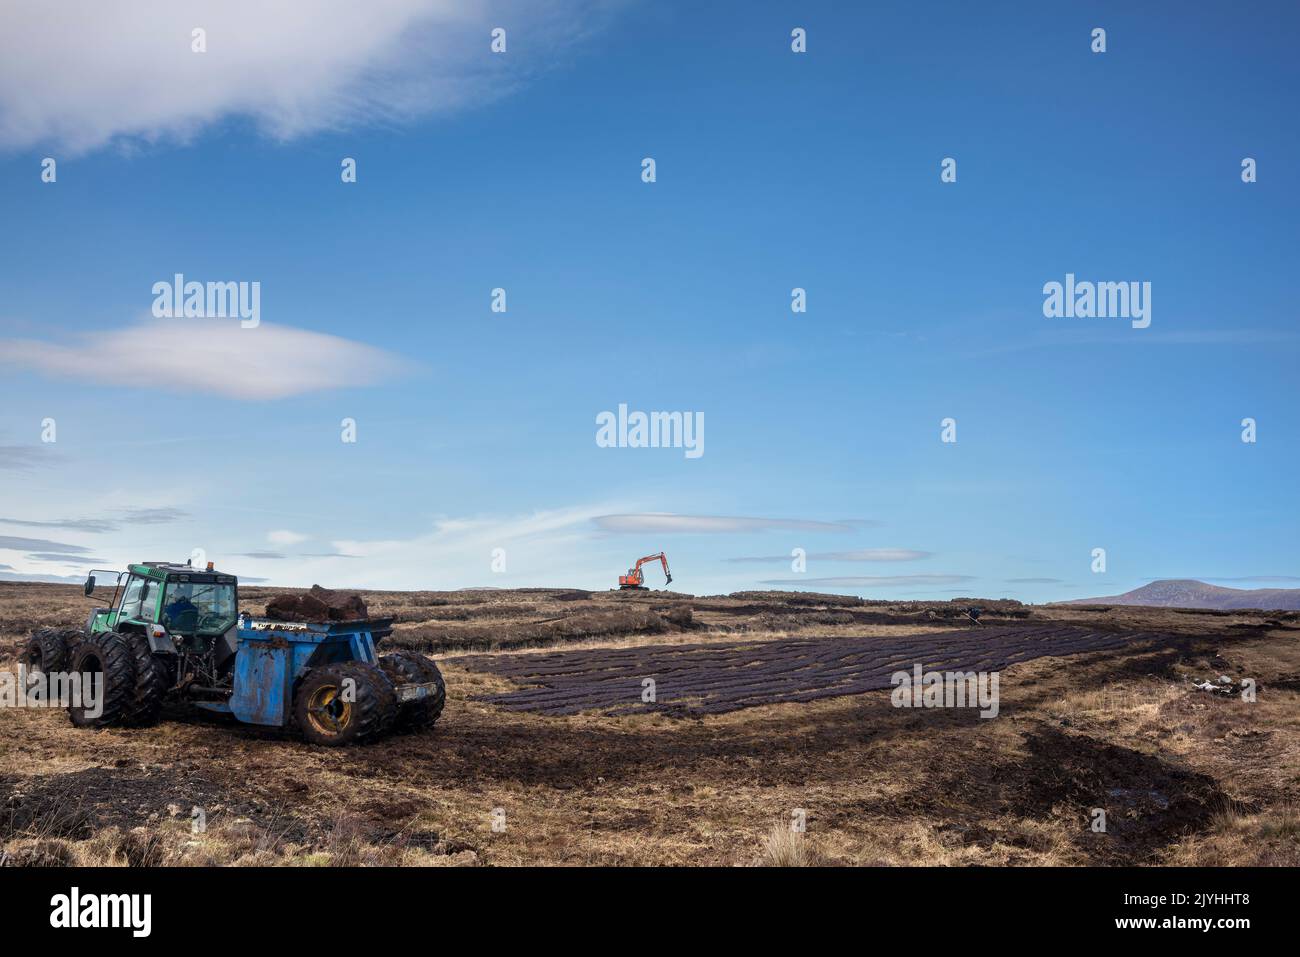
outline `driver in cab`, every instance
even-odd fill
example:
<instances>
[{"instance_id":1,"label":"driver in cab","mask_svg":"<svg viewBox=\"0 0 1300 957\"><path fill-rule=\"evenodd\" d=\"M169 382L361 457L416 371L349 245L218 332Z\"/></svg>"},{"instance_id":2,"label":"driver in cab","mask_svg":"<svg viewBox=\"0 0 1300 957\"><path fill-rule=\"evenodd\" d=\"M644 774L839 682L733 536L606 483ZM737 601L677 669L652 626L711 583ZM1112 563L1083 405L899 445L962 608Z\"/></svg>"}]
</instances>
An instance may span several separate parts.
<instances>
[{"instance_id":1,"label":"driver in cab","mask_svg":"<svg viewBox=\"0 0 1300 957\"><path fill-rule=\"evenodd\" d=\"M192 627L197 617L198 609L191 599L193 588L192 584L185 583L176 586L172 594L172 601L165 606L164 613L165 624L170 628L176 628L182 631L187 624Z\"/></svg>"}]
</instances>

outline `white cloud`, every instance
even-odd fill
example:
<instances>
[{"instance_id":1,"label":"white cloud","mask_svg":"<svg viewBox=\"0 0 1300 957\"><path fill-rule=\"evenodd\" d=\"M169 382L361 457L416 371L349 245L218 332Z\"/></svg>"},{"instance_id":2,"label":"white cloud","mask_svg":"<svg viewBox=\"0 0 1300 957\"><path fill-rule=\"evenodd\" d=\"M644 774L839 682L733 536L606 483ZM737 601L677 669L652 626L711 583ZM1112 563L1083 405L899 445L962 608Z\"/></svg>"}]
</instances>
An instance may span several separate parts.
<instances>
[{"instance_id":1,"label":"white cloud","mask_svg":"<svg viewBox=\"0 0 1300 957\"><path fill-rule=\"evenodd\" d=\"M289 530L273 530L267 534L267 540L273 544L280 545L293 545L307 540L310 536Z\"/></svg>"},{"instance_id":2,"label":"white cloud","mask_svg":"<svg viewBox=\"0 0 1300 957\"><path fill-rule=\"evenodd\" d=\"M639 557L661 546L601 532L610 516L654 514L624 512L628 502L605 502L525 513L438 518L409 537L330 540L335 555L296 553L292 562L258 562L251 558L244 571L270 576L276 584L385 589L453 589L467 587L573 587L599 589L616 587L617 579ZM749 576L732 580L718 575L714 559L687 552L676 556L670 549L669 558L675 573L675 584L698 595L753 586ZM503 551L504 571L494 570L493 560L496 549ZM753 530L742 520L740 531ZM339 561L338 554L349 556L351 560Z\"/></svg>"},{"instance_id":3,"label":"white cloud","mask_svg":"<svg viewBox=\"0 0 1300 957\"><path fill-rule=\"evenodd\" d=\"M864 588L891 587L913 585L931 585L958 584L975 580L974 576L945 574L937 575L872 576L813 578L766 580L761 584L774 585L798 585L806 587L843 587Z\"/></svg>"},{"instance_id":4,"label":"white cloud","mask_svg":"<svg viewBox=\"0 0 1300 957\"><path fill-rule=\"evenodd\" d=\"M867 523L856 520L848 520L837 522L733 516L684 515L669 513L634 513L595 516L594 521L598 527L606 532L623 533L741 533L775 530L792 530L814 532L851 532Z\"/></svg>"},{"instance_id":5,"label":"white cloud","mask_svg":"<svg viewBox=\"0 0 1300 957\"><path fill-rule=\"evenodd\" d=\"M451 110L504 95L537 70L554 64L567 47L601 26L612 3L594 0L313 0L309 3L269 3L259 0L61 0L6 3L0 39L0 145L16 148L40 145L76 153L116 140L184 140L228 116L251 118L264 133L279 139L364 123L389 125L431 112ZM490 29L500 24L508 29L508 53L496 56L489 51ZM207 53L193 53L191 35L196 26L206 30Z\"/></svg>"},{"instance_id":6,"label":"white cloud","mask_svg":"<svg viewBox=\"0 0 1300 957\"><path fill-rule=\"evenodd\" d=\"M872 548L837 552L812 553L807 556L810 560L826 561L871 562L913 561L928 558L933 553L918 550L895 548Z\"/></svg>"},{"instance_id":7,"label":"white cloud","mask_svg":"<svg viewBox=\"0 0 1300 957\"><path fill-rule=\"evenodd\" d=\"M263 323L253 328L242 328L237 320L215 319L154 320L84 338L72 345L18 339L0 340L0 363L37 370L43 373L105 384L206 392L241 399L277 399L313 391L380 382L408 367L405 361L380 349L336 336Z\"/></svg>"},{"instance_id":8,"label":"white cloud","mask_svg":"<svg viewBox=\"0 0 1300 957\"><path fill-rule=\"evenodd\" d=\"M877 562L896 562L920 560L931 557L931 552L910 549L892 548L872 548L845 551L808 553L805 557L810 561ZM787 554L774 556L753 556L730 558L725 560L732 563L773 563L790 561L791 556Z\"/></svg>"},{"instance_id":9,"label":"white cloud","mask_svg":"<svg viewBox=\"0 0 1300 957\"><path fill-rule=\"evenodd\" d=\"M610 502L589 506L576 506L524 514L439 519L411 537L398 539L331 540L334 555L298 554L292 562L249 562L242 566L249 573L269 575L277 585L307 585L318 583L330 587L392 589L452 589L466 587L601 587L602 582L611 588L636 554L593 535L591 519L610 510ZM504 549L505 571L493 571L493 549ZM340 554L355 560L339 560Z\"/></svg>"}]
</instances>

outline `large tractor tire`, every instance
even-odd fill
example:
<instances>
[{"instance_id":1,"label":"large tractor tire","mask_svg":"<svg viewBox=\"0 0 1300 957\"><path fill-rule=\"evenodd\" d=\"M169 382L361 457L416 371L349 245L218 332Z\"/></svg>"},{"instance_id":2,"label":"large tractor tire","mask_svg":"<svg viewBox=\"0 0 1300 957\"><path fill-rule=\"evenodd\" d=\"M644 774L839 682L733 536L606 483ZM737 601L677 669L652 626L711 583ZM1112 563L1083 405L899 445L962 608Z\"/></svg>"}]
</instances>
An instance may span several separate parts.
<instances>
[{"instance_id":1,"label":"large tractor tire","mask_svg":"<svg viewBox=\"0 0 1300 957\"><path fill-rule=\"evenodd\" d=\"M437 686L436 694L417 700L400 704L395 729L399 733L419 731L427 728L435 722L443 711L446 697L445 682L436 664L424 656L410 652L397 652L378 658L379 666L396 685L411 682L422 683L435 682Z\"/></svg>"},{"instance_id":2,"label":"large tractor tire","mask_svg":"<svg viewBox=\"0 0 1300 957\"><path fill-rule=\"evenodd\" d=\"M366 662L353 661L312 668L299 684L295 701L295 717L305 739L310 743L331 746L370 742L388 730L396 719L397 705L393 684L381 669Z\"/></svg>"},{"instance_id":3,"label":"large tractor tire","mask_svg":"<svg viewBox=\"0 0 1300 957\"><path fill-rule=\"evenodd\" d=\"M82 639L81 629L63 628L43 628L34 632L24 648L20 660L29 671L40 671L48 674L65 670L73 647Z\"/></svg>"},{"instance_id":4,"label":"large tractor tire","mask_svg":"<svg viewBox=\"0 0 1300 957\"><path fill-rule=\"evenodd\" d=\"M70 707L69 712L72 723L79 727L105 727L120 723L126 718L135 690L135 667L131 651L123 636L110 632L101 632L81 641L72 652L68 670L74 673L102 676L99 714L93 714L84 699L80 706Z\"/></svg>"},{"instance_id":5,"label":"large tractor tire","mask_svg":"<svg viewBox=\"0 0 1300 957\"><path fill-rule=\"evenodd\" d=\"M147 638L140 634L122 635L131 653L135 677L133 691L124 715L124 723L134 726L146 726L156 723L162 708L164 698L172 683L168 663L161 657L154 654Z\"/></svg>"}]
</instances>

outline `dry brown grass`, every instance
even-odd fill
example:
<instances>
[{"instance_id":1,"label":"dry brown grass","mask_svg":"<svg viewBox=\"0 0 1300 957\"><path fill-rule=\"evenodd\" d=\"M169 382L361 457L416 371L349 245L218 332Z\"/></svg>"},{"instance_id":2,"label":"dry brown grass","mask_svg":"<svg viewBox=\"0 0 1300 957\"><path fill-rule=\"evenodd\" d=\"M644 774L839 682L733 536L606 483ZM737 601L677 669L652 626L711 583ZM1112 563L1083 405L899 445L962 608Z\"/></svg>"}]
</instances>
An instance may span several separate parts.
<instances>
[{"instance_id":1,"label":"dry brown grass","mask_svg":"<svg viewBox=\"0 0 1300 957\"><path fill-rule=\"evenodd\" d=\"M1294 867L1300 866L1300 811L1292 800L1257 812L1227 806L1214 816L1211 827L1205 832L1171 847L1167 855L1167 863L1183 866L1225 867L1247 865Z\"/></svg>"},{"instance_id":2,"label":"dry brown grass","mask_svg":"<svg viewBox=\"0 0 1300 957\"><path fill-rule=\"evenodd\" d=\"M115 827L101 829L83 841L54 837L18 837L5 843L11 866L153 867L170 866L464 866L479 863L474 852L421 847L399 840L369 841L363 828L342 822L321 845L303 845L285 841L275 834L252 826L244 820L201 834L192 834L187 824L141 826L125 830Z\"/></svg>"},{"instance_id":3,"label":"dry brown grass","mask_svg":"<svg viewBox=\"0 0 1300 957\"><path fill-rule=\"evenodd\" d=\"M780 867L806 867L816 864L816 856L803 832L797 831L786 823L774 824L763 843L763 861L767 866Z\"/></svg>"}]
</instances>

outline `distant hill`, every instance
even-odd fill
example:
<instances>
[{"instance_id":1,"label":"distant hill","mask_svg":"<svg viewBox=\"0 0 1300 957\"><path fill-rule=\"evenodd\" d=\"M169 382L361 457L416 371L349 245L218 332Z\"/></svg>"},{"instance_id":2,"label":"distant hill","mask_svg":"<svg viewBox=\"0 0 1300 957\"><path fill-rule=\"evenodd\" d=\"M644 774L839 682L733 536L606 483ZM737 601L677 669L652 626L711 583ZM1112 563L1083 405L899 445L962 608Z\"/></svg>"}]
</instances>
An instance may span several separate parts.
<instances>
[{"instance_id":1,"label":"distant hill","mask_svg":"<svg viewBox=\"0 0 1300 957\"><path fill-rule=\"evenodd\" d=\"M1272 610L1300 610L1300 588L1287 588L1239 589L1212 585L1196 580L1158 580L1120 595L1068 601L1064 604L1109 604L1225 610L1251 609Z\"/></svg>"}]
</instances>

